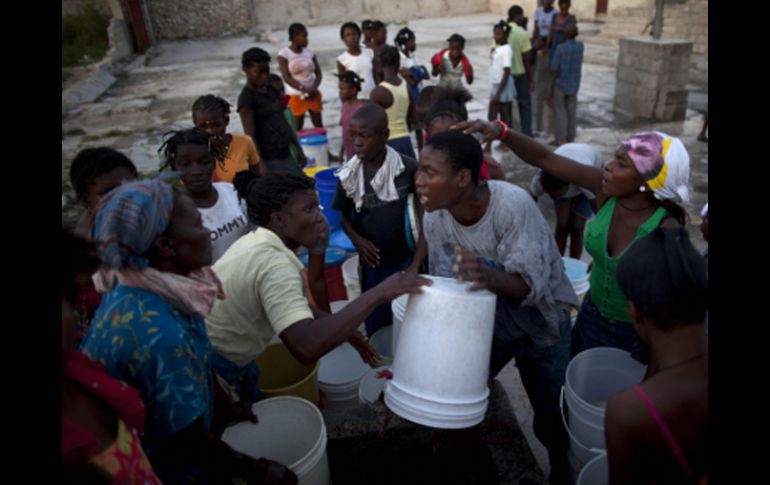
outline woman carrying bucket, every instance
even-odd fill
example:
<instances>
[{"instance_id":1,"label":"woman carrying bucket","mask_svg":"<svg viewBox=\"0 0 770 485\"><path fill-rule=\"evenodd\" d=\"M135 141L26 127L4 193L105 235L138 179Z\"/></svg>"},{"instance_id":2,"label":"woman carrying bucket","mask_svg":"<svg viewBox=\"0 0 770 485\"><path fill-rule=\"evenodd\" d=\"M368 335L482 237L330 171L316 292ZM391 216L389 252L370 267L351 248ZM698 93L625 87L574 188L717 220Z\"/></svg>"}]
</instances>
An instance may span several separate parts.
<instances>
[{"instance_id":1,"label":"woman carrying bucket","mask_svg":"<svg viewBox=\"0 0 770 485\"><path fill-rule=\"evenodd\" d=\"M690 242L687 231L681 228L659 228L636 242L620 259L617 276L620 287L628 299L634 326L644 342L649 345L652 359L658 363L657 373L637 385L611 396L606 407L605 432L609 463L610 483L705 483L708 465L708 351L704 325L708 301L708 276L701 257Z\"/></svg>"},{"instance_id":2,"label":"woman carrying bucket","mask_svg":"<svg viewBox=\"0 0 770 485\"><path fill-rule=\"evenodd\" d=\"M658 227L680 227L685 224L686 212L674 200L688 201L689 156L681 140L659 132L646 132L633 135L624 140L611 161L602 169L585 165L551 152L540 144L500 123L495 124L480 120L458 124L453 128L464 129L466 133L480 132L484 141L498 139L507 145L525 162L567 182L590 190L595 196L596 218L588 225L585 237L585 247L594 260L590 280L590 289L583 301L572 334L571 355L575 355L586 349L602 346L616 347L628 351L638 360L646 364L648 360L648 351L633 327L626 298L621 291L616 276L616 269L620 258L632 243ZM651 363L648 373L654 371L654 363Z\"/></svg>"},{"instance_id":3,"label":"woman carrying bucket","mask_svg":"<svg viewBox=\"0 0 770 485\"><path fill-rule=\"evenodd\" d=\"M265 349L272 337L277 334L294 357L303 364L312 363L348 339L366 362L375 362L377 355L354 330L378 305L386 303L405 293L420 293L420 286L431 282L412 273L397 273L362 295L337 313L330 315L313 310L303 292L302 264L294 252L299 246L314 247L325 235L328 228L321 213L313 179L289 173L271 173L264 177L255 176L251 181L238 178L238 190L247 203L249 220L259 227L244 236L231 246L212 268L221 281L227 298L216 302L206 321L207 330L219 362L231 375L239 370L244 372Z\"/></svg>"}]
</instances>

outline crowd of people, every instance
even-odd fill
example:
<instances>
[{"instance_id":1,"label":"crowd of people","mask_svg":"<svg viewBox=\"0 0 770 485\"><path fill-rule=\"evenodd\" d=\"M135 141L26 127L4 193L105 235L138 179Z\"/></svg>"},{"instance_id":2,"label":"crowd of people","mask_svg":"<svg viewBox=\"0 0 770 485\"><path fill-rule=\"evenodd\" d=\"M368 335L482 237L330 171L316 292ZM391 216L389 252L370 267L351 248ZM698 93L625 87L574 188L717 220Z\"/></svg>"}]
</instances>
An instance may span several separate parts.
<instances>
[{"instance_id":1,"label":"crowd of people","mask_svg":"<svg viewBox=\"0 0 770 485\"><path fill-rule=\"evenodd\" d=\"M416 33L404 27L388 45L387 26L381 21L343 22L339 33L346 50L336 58L342 133L338 181L331 209L340 211L342 228L360 256L361 295L332 315L323 274L330 227L320 208L314 180L302 173L307 160L297 137L308 111L314 127L323 127L322 73L303 24L290 24L288 45L276 53L280 75L271 74L271 54L257 46L245 50L240 61L246 79L236 106L245 134L227 132L231 105L220 96L206 93L193 101L190 128L165 133L160 177L143 180L129 157L109 147L83 149L72 162L69 177L85 213L74 228L61 228L66 265L62 277L62 457L65 477L98 483L219 483L239 479L252 483L292 484L298 479L286 465L237 453L220 439L225 427L240 420L258 421L250 406L261 398L256 360L276 335L299 362L311 364L347 340L372 367L380 358L365 338L392 323L391 300L432 283L421 274L452 277L498 295L489 372L493 379L513 358L534 411L534 433L548 451L551 484L569 484L568 436L560 414L560 394L569 358L595 346L623 348L648 368L643 382L610 398L605 422L611 483L656 482L700 483L707 473L708 357L705 323L708 304L707 252L698 255L683 228L687 222L689 156L680 139L652 130L626 137L607 163L596 147L575 142L575 115L583 52L569 0L545 0L535 13L535 34L529 38L523 8L514 4L505 19L491 27L488 120L469 120L466 106L475 74L461 34L455 32L430 60L430 69L415 62ZM491 155L494 141L539 170L528 189L507 182L502 165ZM581 258L584 246L592 260L590 290L580 302L565 272L561 258ZM535 202L542 194L551 196L557 215L555 234ZM554 130L555 151L533 138L550 127ZM299 251L309 252L307 283L303 280ZM521 131L510 129L514 100L518 107ZM707 205L702 212L704 239L708 240ZM579 308L574 325L569 313ZM365 321L366 337L357 331Z\"/></svg>"}]
</instances>

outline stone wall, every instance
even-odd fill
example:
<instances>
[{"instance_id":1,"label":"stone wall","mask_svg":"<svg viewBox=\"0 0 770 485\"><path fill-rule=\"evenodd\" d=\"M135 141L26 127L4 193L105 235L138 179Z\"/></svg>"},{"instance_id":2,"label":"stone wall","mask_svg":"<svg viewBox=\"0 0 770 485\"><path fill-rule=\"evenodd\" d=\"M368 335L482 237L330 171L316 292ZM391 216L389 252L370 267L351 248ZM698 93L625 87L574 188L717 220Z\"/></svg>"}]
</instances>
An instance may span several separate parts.
<instances>
[{"instance_id":1,"label":"stone wall","mask_svg":"<svg viewBox=\"0 0 770 485\"><path fill-rule=\"evenodd\" d=\"M62 0L62 15L72 15L77 13L82 5L91 4L101 13L108 17L112 14L107 0Z\"/></svg>"},{"instance_id":2,"label":"stone wall","mask_svg":"<svg viewBox=\"0 0 770 485\"><path fill-rule=\"evenodd\" d=\"M348 20L358 22L367 18L391 22L403 23L411 19L486 12L489 11L489 0L327 0L323 1L301 0L252 0L257 26L284 27L295 21L308 25L341 24Z\"/></svg>"},{"instance_id":3,"label":"stone wall","mask_svg":"<svg viewBox=\"0 0 770 485\"><path fill-rule=\"evenodd\" d=\"M246 32L254 26L254 13L252 1L246 0L145 0L148 17L147 22L156 41L165 40L201 37L213 37L229 33L241 33ZM267 3L254 1L256 3Z\"/></svg>"},{"instance_id":4,"label":"stone wall","mask_svg":"<svg viewBox=\"0 0 770 485\"><path fill-rule=\"evenodd\" d=\"M694 43L693 51L697 53L706 53L708 48L708 0L689 0L681 4L671 5L668 4L664 6L663 36L670 38L686 39Z\"/></svg>"}]
</instances>

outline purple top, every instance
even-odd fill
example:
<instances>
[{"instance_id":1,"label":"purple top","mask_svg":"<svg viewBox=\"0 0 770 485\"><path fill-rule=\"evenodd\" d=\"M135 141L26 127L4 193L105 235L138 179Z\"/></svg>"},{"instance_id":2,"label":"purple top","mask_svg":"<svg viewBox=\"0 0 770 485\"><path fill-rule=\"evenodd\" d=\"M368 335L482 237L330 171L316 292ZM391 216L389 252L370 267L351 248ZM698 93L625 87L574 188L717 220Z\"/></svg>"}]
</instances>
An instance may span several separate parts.
<instances>
[{"instance_id":1,"label":"purple top","mask_svg":"<svg viewBox=\"0 0 770 485\"><path fill-rule=\"evenodd\" d=\"M341 113L340 124L342 128L342 135L345 161L346 161L353 157L355 153L352 141L348 131L351 119L353 115L364 103L360 100L356 100L356 103L347 103L343 102L341 108Z\"/></svg>"}]
</instances>

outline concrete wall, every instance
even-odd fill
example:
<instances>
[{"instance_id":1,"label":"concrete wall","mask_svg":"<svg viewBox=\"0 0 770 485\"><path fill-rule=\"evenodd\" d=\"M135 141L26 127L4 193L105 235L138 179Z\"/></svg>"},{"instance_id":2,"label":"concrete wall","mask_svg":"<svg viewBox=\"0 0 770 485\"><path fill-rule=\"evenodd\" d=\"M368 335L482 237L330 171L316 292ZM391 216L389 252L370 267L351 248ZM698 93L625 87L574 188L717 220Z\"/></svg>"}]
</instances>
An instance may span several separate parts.
<instances>
[{"instance_id":1,"label":"concrete wall","mask_svg":"<svg viewBox=\"0 0 770 485\"><path fill-rule=\"evenodd\" d=\"M244 0L145 0L148 17L148 23L156 41L163 40L217 36L227 33L247 32L254 24L254 14L252 1Z\"/></svg>"},{"instance_id":2,"label":"concrete wall","mask_svg":"<svg viewBox=\"0 0 770 485\"><path fill-rule=\"evenodd\" d=\"M489 7L489 0L327 0L323 1L301 0L252 0L257 26L286 27L292 22L296 21L307 25L340 24L348 20L358 22L367 18L391 22L404 23L410 19L487 12Z\"/></svg>"},{"instance_id":3,"label":"concrete wall","mask_svg":"<svg viewBox=\"0 0 770 485\"><path fill-rule=\"evenodd\" d=\"M62 15L69 15L76 14L81 6L89 3L96 7L98 11L106 16L110 16L111 11L107 0L62 0Z\"/></svg>"},{"instance_id":4,"label":"concrete wall","mask_svg":"<svg viewBox=\"0 0 770 485\"><path fill-rule=\"evenodd\" d=\"M673 5L665 5L664 12L663 35L666 37L690 40L694 44L693 51L697 53L707 53L708 45L708 0L689 0L684 3Z\"/></svg>"}]
</instances>

